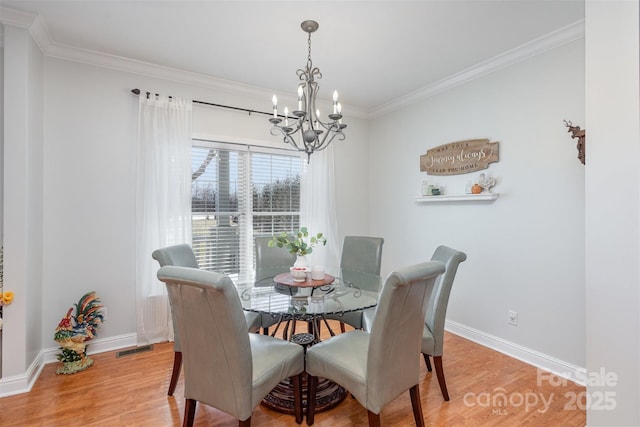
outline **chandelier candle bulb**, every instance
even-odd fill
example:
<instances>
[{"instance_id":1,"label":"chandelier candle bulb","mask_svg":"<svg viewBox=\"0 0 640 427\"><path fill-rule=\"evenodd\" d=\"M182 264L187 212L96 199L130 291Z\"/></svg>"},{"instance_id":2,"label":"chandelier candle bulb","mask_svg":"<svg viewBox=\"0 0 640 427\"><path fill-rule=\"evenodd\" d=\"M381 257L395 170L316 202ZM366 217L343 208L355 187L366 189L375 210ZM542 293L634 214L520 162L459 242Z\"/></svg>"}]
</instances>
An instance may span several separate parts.
<instances>
[{"instance_id":1,"label":"chandelier candle bulb","mask_svg":"<svg viewBox=\"0 0 640 427\"><path fill-rule=\"evenodd\" d=\"M319 68L313 66L311 58L311 34L318 30L319 26L317 22L312 20L305 20L300 25L303 31L308 34L308 54L306 66L296 71L299 82L297 86L297 109L292 112L294 117L293 123L289 127L288 118L288 111L285 115L284 121L277 116L277 100L275 96L273 100L274 116L268 120L274 125L269 132L273 135L282 135L284 143L288 144L297 150L307 154L307 163L309 163L311 154L324 149L335 139L344 140L345 136L343 130L348 126L342 123L341 105L338 101L338 91L333 91L333 106L332 113L328 114L328 121L322 121L319 110L315 110L316 102L319 86L316 79L323 78Z\"/></svg>"},{"instance_id":2,"label":"chandelier candle bulb","mask_svg":"<svg viewBox=\"0 0 640 427\"><path fill-rule=\"evenodd\" d=\"M285 126L288 126L288 107L285 107L284 110L285 122Z\"/></svg>"}]
</instances>

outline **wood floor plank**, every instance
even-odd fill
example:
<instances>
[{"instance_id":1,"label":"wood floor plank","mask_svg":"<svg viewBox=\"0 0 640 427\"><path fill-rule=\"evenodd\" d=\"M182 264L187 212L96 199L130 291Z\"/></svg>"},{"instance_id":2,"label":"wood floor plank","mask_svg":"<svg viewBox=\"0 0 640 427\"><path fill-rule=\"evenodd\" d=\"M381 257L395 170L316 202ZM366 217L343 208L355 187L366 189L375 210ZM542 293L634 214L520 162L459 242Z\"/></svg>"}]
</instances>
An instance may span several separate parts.
<instances>
[{"instance_id":1,"label":"wood floor plank","mask_svg":"<svg viewBox=\"0 0 640 427\"><path fill-rule=\"evenodd\" d=\"M184 412L184 388L182 374L173 397L166 396L173 360L173 348L171 343L154 344L154 350L116 358L115 351L93 355L94 365L85 371L70 375L55 375L57 364L50 364L45 367L30 393L0 398L0 425L4 427L15 426L181 426ZM568 381L557 387L547 381L540 381L536 368L447 332L443 362L447 385L451 399L446 403L442 398L435 372L428 372L419 354L415 356L421 360L420 393L426 426L585 426L586 411L571 407L571 397L585 392L585 388ZM367 426L367 411L350 396L334 409L316 414L314 427ZM382 426L415 426L409 393L405 392L384 408L381 415ZM195 426L236 426L238 421L220 411L198 403L195 418ZM292 415L281 414L259 406L252 415L252 426L297 426Z\"/></svg>"}]
</instances>

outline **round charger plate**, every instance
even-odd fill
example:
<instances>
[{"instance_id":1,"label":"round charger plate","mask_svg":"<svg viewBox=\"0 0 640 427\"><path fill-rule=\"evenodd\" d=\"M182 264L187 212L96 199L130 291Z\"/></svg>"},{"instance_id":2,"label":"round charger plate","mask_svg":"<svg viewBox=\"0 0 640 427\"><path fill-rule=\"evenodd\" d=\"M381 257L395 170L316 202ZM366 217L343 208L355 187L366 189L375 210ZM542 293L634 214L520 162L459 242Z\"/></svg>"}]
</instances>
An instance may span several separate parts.
<instances>
[{"instance_id":1,"label":"round charger plate","mask_svg":"<svg viewBox=\"0 0 640 427\"><path fill-rule=\"evenodd\" d=\"M308 274L307 276L307 280L302 282L296 282L290 273L281 273L274 277L274 282L278 284L294 287L318 287L327 285L332 283L335 281L335 277L326 273L323 280L312 280Z\"/></svg>"}]
</instances>

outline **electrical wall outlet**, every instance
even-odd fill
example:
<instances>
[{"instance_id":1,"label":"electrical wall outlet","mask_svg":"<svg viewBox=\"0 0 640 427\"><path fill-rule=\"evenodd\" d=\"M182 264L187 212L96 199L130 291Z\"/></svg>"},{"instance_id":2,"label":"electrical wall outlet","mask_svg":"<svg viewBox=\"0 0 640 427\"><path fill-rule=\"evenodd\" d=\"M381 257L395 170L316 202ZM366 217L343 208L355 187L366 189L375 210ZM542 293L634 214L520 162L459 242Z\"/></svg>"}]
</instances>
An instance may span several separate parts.
<instances>
[{"instance_id":1,"label":"electrical wall outlet","mask_svg":"<svg viewBox=\"0 0 640 427\"><path fill-rule=\"evenodd\" d=\"M517 312L513 310L509 310L508 313L508 323L511 325L517 326L518 324L518 314Z\"/></svg>"}]
</instances>

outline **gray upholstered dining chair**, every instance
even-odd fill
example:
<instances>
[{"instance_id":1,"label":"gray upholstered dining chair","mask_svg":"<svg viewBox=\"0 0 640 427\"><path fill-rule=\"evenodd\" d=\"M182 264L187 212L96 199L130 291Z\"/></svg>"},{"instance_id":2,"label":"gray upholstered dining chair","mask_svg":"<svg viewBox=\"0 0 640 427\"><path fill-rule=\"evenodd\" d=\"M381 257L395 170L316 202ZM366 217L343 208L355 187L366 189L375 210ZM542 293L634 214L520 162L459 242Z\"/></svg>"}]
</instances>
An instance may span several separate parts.
<instances>
[{"instance_id":1,"label":"gray upholstered dining chair","mask_svg":"<svg viewBox=\"0 0 640 427\"><path fill-rule=\"evenodd\" d=\"M269 247L268 243L271 237L255 237L254 241L255 259L256 268L254 286L274 286L273 278L280 273L287 273L296 260L296 255L290 253L285 249L277 247ZM264 313L261 317L261 326L265 335L269 334L269 327L277 323L278 319Z\"/></svg>"},{"instance_id":2,"label":"gray upholstered dining chair","mask_svg":"<svg viewBox=\"0 0 640 427\"><path fill-rule=\"evenodd\" d=\"M198 262L194 253L190 245L186 244L180 244L157 249L152 254L152 258L159 262L160 267L169 265L193 268L199 268ZM181 341L175 321L175 317L173 313L173 308L170 303L174 333L174 360L172 372L168 390L169 397L174 393L178 380L182 363L182 358ZM260 324L260 315L252 312L245 312L245 319L247 323L247 327L250 332L255 332L259 330Z\"/></svg>"},{"instance_id":3,"label":"gray upholstered dining chair","mask_svg":"<svg viewBox=\"0 0 640 427\"><path fill-rule=\"evenodd\" d=\"M454 280L459 264L467 259L466 254L455 249L442 245L437 248L432 256L431 260L443 262L446 269L445 273L440 276L436 282L434 290L428 303L423 333L421 349L428 371L432 370L429 357L433 358L435 369L442 395L445 401L449 401L449 396L446 385L442 362L444 338L444 332L446 313L450 294Z\"/></svg>"},{"instance_id":4,"label":"gray upholstered dining chair","mask_svg":"<svg viewBox=\"0 0 640 427\"><path fill-rule=\"evenodd\" d=\"M210 271L174 266L163 266L158 272L158 278L166 283L182 343L182 351L184 355L185 410L183 426L193 426L197 402L201 402L232 415L239 420L239 426L250 426L253 411L266 395L280 382L290 377L293 386L295 419L298 424L302 422L302 386L301 375L304 370L304 352L301 346L284 340L264 335L247 333L243 311L236 287L228 276Z\"/></svg>"},{"instance_id":5,"label":"gray upholstered dining chair","mask_svg":"<svg viewBox=\"0 0 640 427\"><path fill-rule=\"evenodd\" d=\"M432 369L429 357L433 357L437 377L442 394L445 401L450 400L445 380L442 361L444 341L444 331L448 302L454 280L459 264L465 261L467 257L465 253L441 244L434 252L431 258L432 261L439 261L445 264L446 271L436 281L433 292L427 305L421 348L426 367L431 373ZM370 330L375 315L375 311L366 311L363 316L363 329Z\"/></svg>"},{"instance_id":6,"label":"gray upholstered dining chair","mask_svg":"<svg viewBox=\"0 0 640 427\"><path fill-rule=\"evenodd\" d=\"M307 425L314 423L315 397L319 377L327 378L346 388L368 411L370 426L379 426L381 408L409 389L416 425L424 426L419 390L420 373L419 360L415 355L420 348L426 308L438 275L445 271L444 263L437 261L429 261L400 269L390 274L385 281L370 332L355 330L334 336L307 349L306 358L306 370L309 376L307 418Z\"/></svg>"},{"instance_id":7,"label":"gray upholstered dining chair","mask_svg":"<svg viewBox=\"0 0 640 427\"><path fill-rule=\"evenodd\" d=\"M384 239L379 237L359 236L345 236L343 243L340 266L342 278L346 284L352 283L363 289L379 291L380 283L379 277L381 269L382 251ZM362 311L358 311L336 315L328 315L327 319L339 320L341 331L345 333L345 324L348 324L357 329L362 328Z\"/></svg>"}]
</instances>

